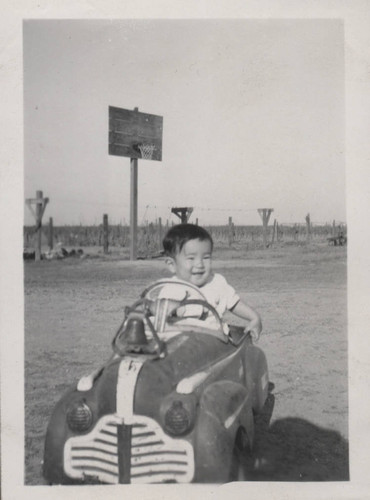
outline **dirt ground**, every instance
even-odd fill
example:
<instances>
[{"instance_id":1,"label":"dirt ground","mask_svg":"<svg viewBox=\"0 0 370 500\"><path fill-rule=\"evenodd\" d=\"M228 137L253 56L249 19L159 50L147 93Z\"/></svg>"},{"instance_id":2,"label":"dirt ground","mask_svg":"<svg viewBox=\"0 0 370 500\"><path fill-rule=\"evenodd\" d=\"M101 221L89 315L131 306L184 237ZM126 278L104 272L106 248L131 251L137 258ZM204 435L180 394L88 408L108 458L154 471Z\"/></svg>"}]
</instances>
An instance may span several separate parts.
<instances>
[{"instance_id":1,"label":"dirt ground","mask_svg":"<svg viewBox=\"0 0 370 500\"><path fill-rule=\"evenodd\" d=\"M348 479L347 328L347 272L345 247L294 245L252 252L235 249L215 249L214 269L221 272L238 291L243 299L258 310L262 316L264 329L259 345L267 355L270 379L275 387L269 402L272 415L269 422L266 415L258 419L254 455L249 460L250 479L261 481L335 481ZM45 431L53 407L69 385L110 357L110 342L122 319L124 306L134 301L145 286L156 279L167 276L163 261L158 259L132 262L113 256L101 256L25 263L25 457L25 484L43 484L41 469Z\"/></svg>"}]
</instances>

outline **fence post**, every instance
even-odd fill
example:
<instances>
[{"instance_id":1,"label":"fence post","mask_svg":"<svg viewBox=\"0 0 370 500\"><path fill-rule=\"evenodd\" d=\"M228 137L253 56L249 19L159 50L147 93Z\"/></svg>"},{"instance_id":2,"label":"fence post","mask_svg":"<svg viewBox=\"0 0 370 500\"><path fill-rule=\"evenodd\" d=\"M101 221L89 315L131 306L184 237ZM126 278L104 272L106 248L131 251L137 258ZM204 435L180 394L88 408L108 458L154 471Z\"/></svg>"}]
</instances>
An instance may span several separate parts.
<instances>
[{"instance_id":1,"label":"fence post","mask_svg":"<svg viewBox=\"0 0 370 500\"><path fill-rule=\"evenodd\" d=\"M299 232L297 224L294 224L294 241L298 241L298 236Z\"/></svg>"},{"instance_id":2,"label":"fence post","mask_svg":"<svg viewBox=\"0 0 370 500\"><path fill-rule=\"evenodd\" d=\"M35 229L36 235L35 256L35 260L37 261L41 260L42 233L42 219L46 206L49 201L49 198L43 198L43 192L38 190L36 193L36 199L26 199L26 203L31 211L35 218L36 225ZM33 209L32 204L35 204L35 210Z\"/></svg>"},{"instance_id":3,"label":"fence post","mask_svg":"<svg viewBox=\"0 0 370 500\"><path fill-rule=\"evenodd\" d=\"M181 219L181 223L183 224L188 223L188 221L192 212L193 212L193 207L172 207L171 209L171 213L173 213L176 215Z\"/></svg>"},{"instance_id":4,"label":"fence post","mask_svg":"<svg viewBox=\"0 0 370 500\"><path fill-rule=\"evenodd\" d=\"M311 238L311 227L310 218L310 214L308 213L305 219L306 221L306 235L307 243Z\"/></svg>"},{"instance_id":5,"label":"fence post","mask_svg":"<svg viewBox=\"0 0 370 500\"><path fill-rule=\"evenodd\" d=\"M49 225L48 238L48 242L49 250L53 250L53 219L51 216L49 219Z\"/></svg>"},{"instance_id":6,"label":"fence post","mask_svg":"<svg viewBox=\"0 0 370 500\"><path fill-rule=\"evenodd\" d=\"M262 209L258 209L258 212L262 220L263 224L263 244L266 249L267 246L267 229L270 216L273 210L274 209L268 208L264 208Z\"/></svg>"},{"instance_id":7,"label":"fence post","mask_svg":"<svg viewBox=\"0 0 370 500\"><path fill-rule=\"evenodd\" d=\"M103 240L104 254L108 254L108 244L109 246L108 239L108 216L109 215L105 214L103 216Z\"/></svg>"},{"instance_id":8,"label":"fence post","mask_svg":"<svg viewBox=\"0 0 370 500\"><path fill-rule=\"evenodd\" d=\"M274 219L274 223L273 227L272 238L271 242L272 246L274 244L275 236L276 229L277 225L277 223L276 219Z\"/></svg>"},{"instance_id":9,"label":"fence post","mask_svg":"<svg viewBox=\"0 0 370 500\"><path fill-rule=\"evenodd\" d=\"M232 217L229 217L228 224L228 240L229 248L232 244L233 240L233 228Z\"/></svg>"},{"instance_id":10,"label":"fence post","mask_svg":"<svg viewBox=\"0 0 370 500\"><path fill-rule=\"evenodd\" d=\"M162 219L160 216L158 220L159 238L159 251L161 251L162 245L163 236Z\"/></svg>"}]
</instances>

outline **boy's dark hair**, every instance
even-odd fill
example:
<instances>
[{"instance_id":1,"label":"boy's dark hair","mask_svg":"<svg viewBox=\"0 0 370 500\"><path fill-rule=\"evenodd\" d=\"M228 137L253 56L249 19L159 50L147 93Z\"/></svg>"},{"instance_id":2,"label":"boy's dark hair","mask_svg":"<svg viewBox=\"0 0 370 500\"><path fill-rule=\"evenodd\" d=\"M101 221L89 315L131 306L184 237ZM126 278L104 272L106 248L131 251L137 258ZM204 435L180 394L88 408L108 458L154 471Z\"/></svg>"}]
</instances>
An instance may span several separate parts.
<instances>
[{"instance_id":1,"label":"boy's dark hair","mask_svg":"<svg viewBox=\"0 0 370 500\"><path fill-rule=\"evenodd\" d=\"M206 240L210 241L211 245L211 249L213 249L213 241L211 235L205 229L200 226L193 224L179 224L172 227L167 233L163 241L163 247L166 255L174 257L176 253L180 252L185 244L186 243L191 240L198 239L202 241Z\"/></svg>"}]
</instances>

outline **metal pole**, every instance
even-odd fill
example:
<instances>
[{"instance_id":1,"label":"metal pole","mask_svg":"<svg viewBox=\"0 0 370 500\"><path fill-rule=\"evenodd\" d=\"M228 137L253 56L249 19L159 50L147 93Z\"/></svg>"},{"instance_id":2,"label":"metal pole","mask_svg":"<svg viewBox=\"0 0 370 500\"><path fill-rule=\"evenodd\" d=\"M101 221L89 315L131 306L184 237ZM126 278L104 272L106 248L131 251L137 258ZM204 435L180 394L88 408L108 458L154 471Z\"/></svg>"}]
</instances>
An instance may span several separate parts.
<instances>
[{"instance_id":1,"label":"metal pole","mask_svg":"<svg viewBox=\"0 0 370 500\"><path fill-rule=\"evenodd\" d=\"M130 260L137 260L137 224L138 202L138 162L136 158L131 158L131 163L130 194Z\"/></svg>"}]
</instances>

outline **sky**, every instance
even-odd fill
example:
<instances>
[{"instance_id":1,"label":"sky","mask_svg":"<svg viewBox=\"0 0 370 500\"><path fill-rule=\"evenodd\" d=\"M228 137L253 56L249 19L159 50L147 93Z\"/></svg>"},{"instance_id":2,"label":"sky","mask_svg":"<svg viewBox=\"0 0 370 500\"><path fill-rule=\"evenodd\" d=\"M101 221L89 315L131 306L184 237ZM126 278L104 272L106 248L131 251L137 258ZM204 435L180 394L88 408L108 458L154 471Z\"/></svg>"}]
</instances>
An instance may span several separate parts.
<instances>
[{"instance_id":1,"label":"sky","mask_svg":"<svg viewBox=\"0 0 370 500\"><path fill-rule=\"evenodd\" d=\"M163 117L163 146L162 161L138 160L138 222L161 220L179 221L171 212L171 207L194 207L190 222L197 220L201 224L227 224L229 216L237 224L262 224L257 208L274 208L270 221L276 220L280 223L304 223L308 212L313 223L346 222L345 174L344 29L341 19L263 19L139 20L25 20L23 26L24 128L24 197L33 199L38 189L49 199L44 216L44 222L52 216L54 225L77 224L100 224L106 212L110 223L130 223L130 158L108 155L108 106L134 109ZM25 203L24 224L34 224L34 218Z\"/></svg>"}]
</instances>

